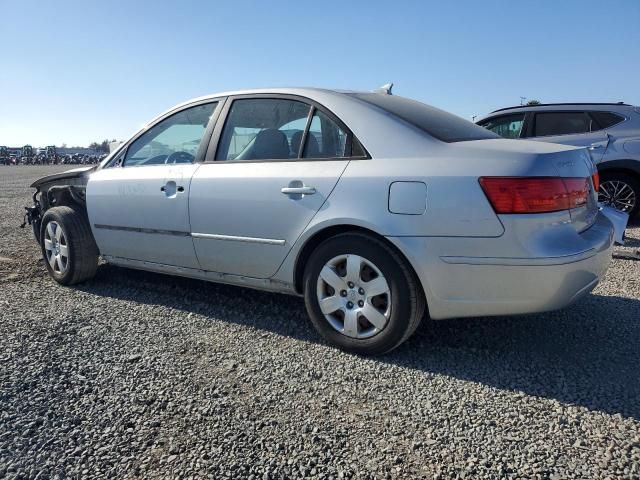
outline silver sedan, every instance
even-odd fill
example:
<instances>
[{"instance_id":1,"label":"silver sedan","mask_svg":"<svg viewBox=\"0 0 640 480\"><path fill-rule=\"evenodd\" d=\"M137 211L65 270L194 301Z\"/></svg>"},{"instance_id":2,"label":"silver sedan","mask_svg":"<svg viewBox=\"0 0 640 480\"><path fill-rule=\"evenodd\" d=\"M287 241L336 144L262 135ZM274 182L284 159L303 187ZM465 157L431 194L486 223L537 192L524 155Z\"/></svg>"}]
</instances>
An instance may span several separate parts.
<instances>
[{"instance_id":1,"label":"silver sedan","mask_svg":"<svg viewBox=\"0 0 640 480\"><path fill-rule=\"evenodd\" d=\"M536 142L508 140L449 113L391 93L389 88L372 93L289 87L224 93L192 100L161 114L97 166L46 177L34 183L36 204L27 212L52 277L63 285L89 280L96 271L99 256L115 265L304 296L311 322L324 338L343 349L364 354L380 354L392 350L408 338L426 315L434 318L520 314L562 308L593 289L609 267L615 227L597 206L598 177L586 149Z\"/></svg>"}]
</instances>

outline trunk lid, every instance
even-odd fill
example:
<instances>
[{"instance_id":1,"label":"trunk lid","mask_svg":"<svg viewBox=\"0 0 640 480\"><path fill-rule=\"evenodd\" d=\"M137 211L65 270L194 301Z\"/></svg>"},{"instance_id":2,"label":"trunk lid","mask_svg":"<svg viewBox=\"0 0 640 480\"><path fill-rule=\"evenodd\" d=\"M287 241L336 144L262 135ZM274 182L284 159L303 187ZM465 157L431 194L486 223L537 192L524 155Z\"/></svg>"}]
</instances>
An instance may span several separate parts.
<instances>
[{"instance_id":1,"label":"trunk lid","mask_svg":"<svg viewBox=\"0 0 640 480\"><path fill-rule=\"evenodd\" d=\"M588 192L586 204L568 210L571 225L578 231L583 231L594 223L598 212L597 195L592 176L597 172L587 148L525 140L497 139L490 139L476 141L460 142L457 147L468 150L468 154L493 159L497 161L484 164L483 175L489 176L520 177L558 177L566 179L586 179Z\"/></svg>"},{"instance_id":2,"label":"trunk lid","mask_svg":"<svg viewBox=\"0 0 640 480\"><path fill-rule=\"evenodd\" d=\"M587 148L581 148L573 151L573 155L567 155L566 159L559 158L555 161L555 165L561 177L570 177L587 178L588 194L586 204L569 210L571 221L577 231L582 231L587 229L595 222L598 211L598 198L596 188L594 184L594 176L597 171Z\"/></svg>"}]
</instances>

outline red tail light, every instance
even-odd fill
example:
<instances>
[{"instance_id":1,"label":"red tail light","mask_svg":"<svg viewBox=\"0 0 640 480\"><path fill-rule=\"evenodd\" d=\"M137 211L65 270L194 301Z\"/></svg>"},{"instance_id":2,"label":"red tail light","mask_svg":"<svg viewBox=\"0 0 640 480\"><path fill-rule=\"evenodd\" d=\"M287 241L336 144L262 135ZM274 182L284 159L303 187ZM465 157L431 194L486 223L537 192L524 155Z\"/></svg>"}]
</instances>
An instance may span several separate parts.
<instances>
[{"instance_id":1,"label":"red tail light","mask_svg":"<svg viewBox=\"0 0 640 480\"><path fill-rule=\"evenodd\" d=\"M594 187L595 192L598 192L599 190L599 186L600 182L599 177L599 173L597 170L592 176L593 187Z\"/></svg>"},{"instance_id":2,"label":"red tail light","mask_svg":"<svg viewBox=\"0 0 640 480\"><path fill-rule=\"evenodd\" d=\"M533 177L480 177L479 182L496 213L502 214L525 213L539 213L559 211L578 207L588 203L588 178Z\"/></svg>"}]
</instances>

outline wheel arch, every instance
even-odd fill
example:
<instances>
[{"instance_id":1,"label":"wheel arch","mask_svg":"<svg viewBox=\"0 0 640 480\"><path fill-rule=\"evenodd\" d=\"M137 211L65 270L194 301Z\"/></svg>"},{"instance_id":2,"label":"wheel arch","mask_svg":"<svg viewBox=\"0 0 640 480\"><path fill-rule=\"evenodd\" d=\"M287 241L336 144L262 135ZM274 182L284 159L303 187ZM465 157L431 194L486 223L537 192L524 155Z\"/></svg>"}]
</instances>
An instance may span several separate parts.
<instances>
[{"instance_id":1,"label":"wheel arch","mask_svg":"<svg viewBox=\"0 0 640 480\"><path fill-rule=\"evenodd\" d=\"M382 242L403 259L419 284L428 307L428 299L424 285L412 264L404 253L394 244L378 232L364 226L345 223L326 226L316 231L306 239L297 254L294 266L294 286L296 293L303 294L303 283L304 271L307 261L315 249L324 241L337 235L351 232L358 233L370 236Z\"/></svg>"},{"instance_id":2,"label":"wheel arch","mask_svg":"<svg viewBox=\"0 0 640 480\"><path fill-rule=\"evenodd\" d=\"M48 209L58 206L67 206L72 208L77 211L82 212L86 215L86 191L84 187L71 184L47 184L49 185L38 186L34 196L34 202L39 195L39 205L41 217Z\"/></svg>"},{"instance_id":3,"label":"wheel arch","mask_svg":"<svg viewBox=\"0 0 640 480\"><path fill-rule=\"evenodd\" d=\"M620 160L616 160L604 162L597 165L598 172L601 174L608 173L614 173L616 172L628 174L640 181L640 161L629 159L622 159Z\"/></svg>"},{"instance_id":4,"label":"wheel arch","mask_svg":"<svg viewBox=\"0 0 640 480\"><path fill-rule=\"evenodd\" d=\"M635 196L636 200L633 208L626 210L629 214L631 219L637 218L640 213L639 202L640 194L639 190L640 184L640 161L634 160L615 160L598 165L598 170L600 177L600 183L602 186L609 176L615 178L615 175L625 176L628 178L628 182L633 182L631 189L635 191Z\"/></svg>"}]
</instances>

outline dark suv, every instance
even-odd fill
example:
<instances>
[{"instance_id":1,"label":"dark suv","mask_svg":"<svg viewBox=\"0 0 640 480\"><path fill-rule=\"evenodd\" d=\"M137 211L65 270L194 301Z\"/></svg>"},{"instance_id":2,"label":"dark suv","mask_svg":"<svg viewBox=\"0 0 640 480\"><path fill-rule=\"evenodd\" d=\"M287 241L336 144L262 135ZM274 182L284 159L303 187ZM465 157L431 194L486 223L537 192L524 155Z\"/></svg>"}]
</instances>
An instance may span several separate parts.
<instances>
[{"instance_id":1,"label":"dark suv","mask_svg":"<svg viewBox=\"0 0 640 480\"><path fill-rule=\"evenodd\" d=\"M632 217L636 216L640 209L640 108L622 103L564 103L517 106L497 110L479 120L478 124L506 138L518 138L587 147L600 174L599 201L626 212Z\"/></svg>"}]
</instances>

